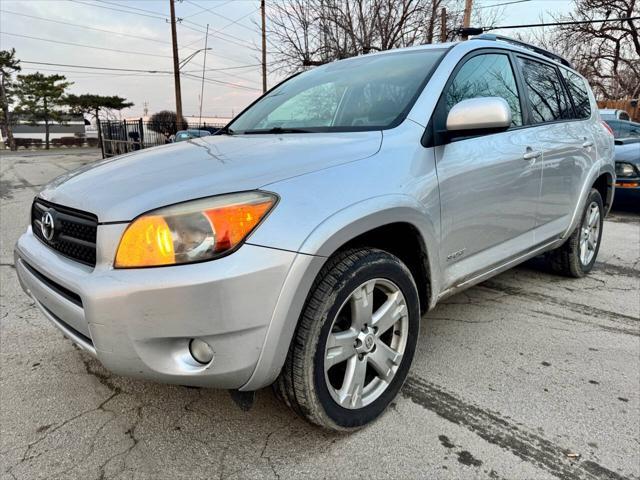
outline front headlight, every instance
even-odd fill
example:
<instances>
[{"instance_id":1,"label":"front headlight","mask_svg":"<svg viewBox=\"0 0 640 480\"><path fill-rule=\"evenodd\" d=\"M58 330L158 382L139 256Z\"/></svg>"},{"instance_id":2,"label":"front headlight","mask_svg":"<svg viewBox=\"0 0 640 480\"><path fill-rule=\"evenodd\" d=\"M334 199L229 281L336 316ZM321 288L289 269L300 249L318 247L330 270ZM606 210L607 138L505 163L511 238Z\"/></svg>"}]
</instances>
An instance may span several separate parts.
<instances>
[{"instance_id":1,"label":"front headlight","mask_svg":"<svg viewBox=\"0 0 640 480\"><path fill-rule=\"evenodd\" d=\"M115 268L131 268L181 264L209 260L230 252L244 240L273 207L278 199L275 195L263 192L247 192L213 197L179 204L152 211L138 217L128 226L123 235L118 248L115 261Z\"/></svg>"},{"instance_id":2,"label":"front headlight","mask_svg":"<svg viewBox=\"0 0 640 480\"><path fill-rule=\"evenodd\" d=\"M623 162L616 162L615 167L617 177L631 177L636 176L636 169L632 164Z\"/></svg>"}]
</instances>

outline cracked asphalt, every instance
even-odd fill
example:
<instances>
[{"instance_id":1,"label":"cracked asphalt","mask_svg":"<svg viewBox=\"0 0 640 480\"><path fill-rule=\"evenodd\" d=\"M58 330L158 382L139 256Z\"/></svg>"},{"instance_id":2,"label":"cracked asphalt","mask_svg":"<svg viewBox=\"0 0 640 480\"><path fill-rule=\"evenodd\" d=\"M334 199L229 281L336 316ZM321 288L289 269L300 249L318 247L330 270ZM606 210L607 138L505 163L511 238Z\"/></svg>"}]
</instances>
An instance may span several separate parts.
<instances>
[{"instance_id":1,"label":"cracked asphalt","mask_svg":"<svg viewBox=\"0 0 640 480\"><path fill-rule=\"evenodd\" d=\"M328 433L304 422L277 401L269 389L258 392L254 407L246 412L238 407L227 392L165 385L113 376L94 359L77 349L46 321L18 286L12 255L13 244L28 224L29 204L39 188L51 178L97 158L95 151L0 154L1 245L0 250L1 312L0 317L0 479L138 479L311 478L548 479L640 479L640 211L614 211L605 223L603 243L594 272L583 280L556 277L535 261L507 272L451 298L424 317L416 357L403 391L385 415L370 427L350 435Z\"/></svg>"}]
</instances>

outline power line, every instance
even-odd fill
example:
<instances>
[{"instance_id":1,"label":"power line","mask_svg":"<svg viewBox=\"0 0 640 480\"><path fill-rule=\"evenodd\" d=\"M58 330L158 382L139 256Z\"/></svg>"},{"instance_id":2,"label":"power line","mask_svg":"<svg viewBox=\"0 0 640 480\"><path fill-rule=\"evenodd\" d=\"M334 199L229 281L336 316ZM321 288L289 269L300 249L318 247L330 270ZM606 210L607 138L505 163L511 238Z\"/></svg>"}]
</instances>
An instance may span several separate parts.
<instances>
[{"instance_id":1,"label":"power line","mask_svg":"<svg viewBox=\"0 0 640 480\"><path fill-rule=\"evenodd\" d=\"M230 23L224 25L224 26L217 30L219 32L231 26L236 24L240 26L245 26L238 23L238 22L248 17L261 10L261 8L260 7L240 17L233 21L230 21Z\"/></svg>"},{"instance_id":2,"label":"power line","mask_svg":"<svg viewBox=\"0 0 640 480\"><path fill-rule=\"evenodd\" d=\"M262 64L248 64L248 65L229 67L216 68L210 69L206 69L207 72L214 71L219 72L217 71L235 70L240 69L255 68L260 66ZM183 70L183 72L188 73L196 72L200 72L202 70Z\"/></svg>"},{"instance_id":3,"label":"power line","mask_svg":"<svg viewBox=\"0 0 640 480\"><path fill-rule=\"evenodd\" d=\"M475 9L492 8L507 5L521 3L528 2L532 0L513 0L507 2L480 6Z\"/></svg>"},{"instance_id":4,"label":"power line","mask_svg":"<svg viewBox=\"0 0 640 480\"><path fill-rule=\"evenodd\" d=\"M636 17L632 17L609 19L584 20L580 21L572 21L560 22L544 23L532 24L514 25L498 26L486 27L482 27L483 30L511 29L522 28L542 27L549 26L559 26L570 25L589 24L611 22L623 22L636 20L640 19L640 15Z\"/></svg>"},{"instance_id":5,"label":"power line","mask_svg":"<svg viewBox=\"0 0 640 480\"><path fill-rule=\"evenodd\" d=\"M120 77L145 77L168 78L168 74L125 73L88 72L86 71L74 71L54 69L47 69L27 67L23 67L22 71L50 72L67 75L71 80L90 79L95 79L103 77L113 78ZM89 76L76 76L77 73Z\"/></svg>"},{"instance_id":6,"label":"power line","mask_svg":"<svg viewBox=\"0 0 640 480\"><path fill-rule=\"evenodd\" d=\"M146 52L130 51L116 49L112 49L104 47L91 46L77 43L60 41L58 40L47 39L40 37L25 35L8 32L0 32L0 34L29 39L64 45L100 50L128 54L142 55L147 56L153 57L168 58L172 58L167 55L154 54Z\"/></svg>"},{"instance_id":7,"label":"power line","mask_svg":"<svg viewBox=\"0 0 640 480\"><path fill-rule=\"evenodd\" d=\"M100 67L83 65L61 64L49 62L37 62L21 60L21 64L38 65L59 66L73 68L78 68L104 70L115 71L136 72L148 74L153 74L170 75L174 72L166 71L145 70L133 69L127 69L111 67ZM205 81L226 86L230 86L253 91L259 91L259 89L235 83L205 77ZM203 79L202 78L188 73L182 72L181 74L186 77L200 81ZM101 73L99 72L79 72L77 73ZM208 69L206 71L216 71L219 69ZM68 71L65 73L76 73L73 71Z\"/></svg>"},{"instance_id":8,"label":"power line","mask_svg":"<svg viewBox=\"0 0 640 480\"><path fill-rule=\"evenodd\" d=\"M221 3L211 8L205 10L210 12L227 4L232 3L230 2L234 0L223 0L223 3ZM182 17L184 19L189 18L193 16L201 14L199 13L201 12L198 12Z\"/></svg>"},{"instance_id":9,"label":"power line","mask_svg":"<svg viewBox=\"0 0 640 480\"><path fill-rule=\"evenodd\" d=\"M204 71L208 72L212 71L221 74L249 82L256 82L256 78L248 78L238 74L229 72L224 69L207 69ZM191 73L202 72L202 68L198 70L194 70L188 71L182 70L183 73ZM257 67L252 67L252 69L257 69ZM203 63L199 65L204 66Z\"/></svg>"},{"instance_id":10,"label":"power line","mask_svg":"<svg viewBox=\"0 0 640 480\"><path fill-rule=\"evenodd\" d=\"M181 46L179 46L179 50L190 48L191 45L202 42L204 40L204 36L203 38L199 38L191 42L184 44Z\"/></svg>"},{"instance_id":11,"label":"power line","mask_svg":"<svg viewBox=\"0 0 640 480\"><path fill-rule=\"evenodd\" d=\"M163 70L151 70L118 68L114 67L104 67L81 65L68 64L64 64L48 62L41 62L21 60L20 63L23 64L33 64L37 65L58 66L74 68L82 68L99 70L118 71L134 72L149 73L166 73L171 74L174 73L169 71Z\"/></svg>"},{"instance_id":12,"label":"power line","mask_svg":"<svg viewBox=\"0 0 640 480\"><path fill-rule=\"evenodd\" d=\"M141 55L152 57L167 58L173 58L169 55L164 55L149 53L147 52L131 51L94 46L76 43L42 38L38 37L7 32L0 32L0 34L5 35L18 37L58 44L77 47L107 51L126 54ZM210 54L219 58L235 62L241 62L240 60L233 58L220 55L216 53L212 53Z\"/></svg>"},{"instance_id":13,"label":"power line","mask_svg":"<svg viewBox=\"0 0 640 480\"><path fill-rule=\"evenodd\" d=\"M259 89L239 84L205 77L205 81L211 83L218 84L226 86L230 86L243 89L260 92L261 90ZM203 81L201 77L195 75L182 73L182 75L188 78L197 80L198 82Z\"/></svg>"},{"instance_id":14,"label":"power line","mask_svg":"<svg viewBox=\"0 0 640 480\"><path fill-rule=\"evenodd\" d=\"M126 8L115 8L110 6L95 4L97 3L89 3L79 0L67 0L69 1L87 6L94 7L131 14L168 21L167 16L160 16L157 12L131 7L126 7L123 5L103 0L95 0L108 5L115 5ZM209 35L213 36L221 40L231 43L244 48L252 48L244 44L235 42L211 33ZM184 27L200 33L205 33L204 31L198 30L181 23L177 23ZM239 61L229 57L213 54L221 58L233 61ZM224 35L229 37L239 39L241 42L245 40L228 34L222 33L219 35ZM186 22L199 27L204 28L203 26L193 22L188 21ZM134 8L140 12L128 10ZM181 22L182 19L178 18L177 22Z\"/></svg>"},{"instance_id":15,"label":"power line","mask_svg":"<svg viewBox=\"0 0 640 480\"><path fill-rule=\"evenodd\" d=\"M221 41L224 41L243 48L251 48L245 43L239 43L246 41L225 33L218 33L214 32L209 34L207 36L216 38ZM191 27L190 25L194 25L198 27L202 26L198 24L190 21L185 21L178 24L183 28L184 28L200 33L204 34L206 31ZM239 41L231 40L223 37L228 36L231 38L238 38ZM187 22L189 25L186 25Z\"/></svg>"},{"instance_id":16,"label":"power line","mask_svg":"<svg viewBox=\"0 0 640 480\"><path fill-rule=\"evenodd\" d=\"M88 6L101 8L114 11L118 11L124 13L132 14L140 16L159 19L166 20L167 16L151 15L143 13L139 13L124 9L111 7L100 5L93 3L89 3L79 0L67 0L74 3L82 4Z\"/></svg>"},{"instance_id":17,"label":"power line","mask_svg":"<svg viewBox=\"0 0 640 480\"><path fill-rule=\"evenodd\" d=\"M196 7L201 9L203 11L211 11L197 4L191 0L185 0L185 2ZM255 33L260 33L255 29L250 27L242 24L237 25ZM228 21L234 22L234 20L221 14L218 12L216 12L216 15Z\"/></svg>"},{"instance_id":18,"label":"power line","mask_svg":"<svg viewBox=\"0 0 640 480\"><path fill-rule=\"evenodd\" d=\"M96 76L142 76L168 75L169 73L158 72L154 73L113 73L96 71L74 70L51 69L34 67L23 67L22 70L31 70L47 72L54 72L68 74L88 74Z\"/></svg>"},{"instance_id":19,"label":"power line","mask_svg":"<svg viewBox=\"0 0 640 480\"><path fill-rule=\"evenodd\" d=\"M115 2L108 1L104 0L95 0L93 1L105 4L112 5L130 10L134 10L145 13L155 15L163 16L164 14L160 12L153 11L142 9L137 7L133 7L129 5L125 5Z\"/></svg>"},{"instance_id":20,"label":"power line","mask_svg":"<svg viewBox=\"0 0 640 480\"><path fill-rule=\"evenodd\" d=\"M130 34L83 25L41 17L5 10L0 10L0 12L18 16L30 18L53 23L81 28L89 30L121 36L154 42L167 45L170 45L170 42L147 37ZM186 49L186 46L182 47Z\"/></svg>"},{"instance_id":21,"label":"power line","mask_svg":"<svg viewBox=\"0 0 640 480\"><path fill-rule=\"evenodd\" d=\"M20 63L50 66L58 66L72 68L79 68L99 70L131 72L150 73L154 74L158 73L165 74L172 74L173 72L166 70L154 70L134 69L111 67L92 66L72 64L66 64L47 62L41 62L22 60ZM205 70L209 72L255 67L260 64L248 64L248 65L229 67L225 67L209 69ZM202 70L194 70L199 72ZM190 71L185 72L189 73Z\"/></svg>"}]
</instances>

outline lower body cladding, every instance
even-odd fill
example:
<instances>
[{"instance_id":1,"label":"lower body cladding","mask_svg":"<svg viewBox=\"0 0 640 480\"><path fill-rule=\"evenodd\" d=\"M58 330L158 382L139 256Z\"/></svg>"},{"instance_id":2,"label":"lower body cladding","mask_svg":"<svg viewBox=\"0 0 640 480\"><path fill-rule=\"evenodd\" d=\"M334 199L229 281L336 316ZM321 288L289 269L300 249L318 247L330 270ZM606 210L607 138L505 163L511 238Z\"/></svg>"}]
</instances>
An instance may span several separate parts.
<instances>
[{"instance_id":1,"label":"lower body cladding","mask_svg":"<svg viewBox=\"0 0 640 480\"><path fill-rule=\"evenodd\" d=\"M288 316L298 314L302 302L286 291L285 283L300 286L299 272L306 271L316 257L247 244L231 255L214 261L186 265L140 269L115 270L99 261L94 269L61 256L38 240L29 229L18 241L15 251L15 264L21 285L48 319L76 344L98 358L106 368L117 374L176 384L232 389L256 389L267 385L275 379L286 353L277 350L291 337L296 322ZM282 305L290 301L298 305Z\"/></svg>"}]
</instances>

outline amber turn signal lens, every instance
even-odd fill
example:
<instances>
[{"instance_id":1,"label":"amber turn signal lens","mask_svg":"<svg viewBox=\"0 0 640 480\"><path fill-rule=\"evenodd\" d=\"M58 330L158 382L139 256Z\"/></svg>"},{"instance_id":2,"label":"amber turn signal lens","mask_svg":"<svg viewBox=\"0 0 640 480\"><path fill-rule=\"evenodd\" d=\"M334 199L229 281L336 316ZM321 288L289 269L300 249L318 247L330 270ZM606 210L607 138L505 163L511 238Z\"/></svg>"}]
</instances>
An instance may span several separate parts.
<instances>
[{"instance_id":1,"label":"amber turn signal lens","mask_svg":"<svg viewBox=\"0 0 640 480\"><path fill-rule=\"evenodd\" d=\"M216 239L215 251L220 252L234 248L239 243L249 234L271 207L274 202L270 199L264 202L253 204L243 204L207 210L204 213L212 224L214 228Z\"/></svg>"},{"instance_id":2,"label":"amber turn signal lens","mask_svg":"<svg viewBox=\"0 0 640 480\"><path fill-rule=\"evenodd\" d=\"M116 268L123 268L141 266L166 265L175 263L175 257L171 230L163 217L153 215L142 217L131 224L124 233L117 254L115 264Z\"/></svg>"}]
</instances>

